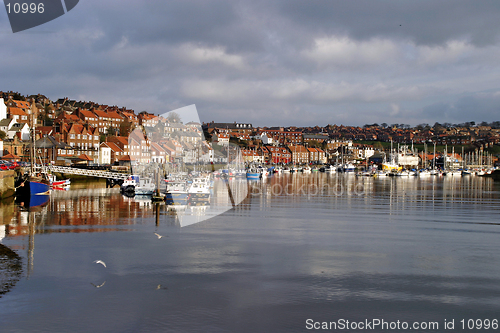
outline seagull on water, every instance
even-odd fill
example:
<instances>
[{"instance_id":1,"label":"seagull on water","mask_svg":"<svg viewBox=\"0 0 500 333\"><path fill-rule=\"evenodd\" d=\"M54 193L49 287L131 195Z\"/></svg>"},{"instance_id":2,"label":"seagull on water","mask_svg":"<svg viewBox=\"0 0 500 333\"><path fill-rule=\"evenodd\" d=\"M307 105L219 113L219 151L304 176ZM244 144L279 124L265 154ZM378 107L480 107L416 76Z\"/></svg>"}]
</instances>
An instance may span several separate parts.
<instances>
[{"instance_id":1,"label":"seagull on water","mask_svg":"<svg viewBox=\"0 0 500 333\"><path fill-rule=\"evenodd\" d=\"M157 233L153 233L159 238L157 239L162 239L160 238L165 237Z\"/></svg>"},{"instance_id":2,"label":"seagull on water","mask_svg":"<svg viewBox=\"0 0 500 333\"><path fill-rule=\"evenodd\" d=\"M103 260L97 260L93 262L95 263L102 264L105 268L106 266L105 262L101 261Z\"/></svg>"}]
</instances>

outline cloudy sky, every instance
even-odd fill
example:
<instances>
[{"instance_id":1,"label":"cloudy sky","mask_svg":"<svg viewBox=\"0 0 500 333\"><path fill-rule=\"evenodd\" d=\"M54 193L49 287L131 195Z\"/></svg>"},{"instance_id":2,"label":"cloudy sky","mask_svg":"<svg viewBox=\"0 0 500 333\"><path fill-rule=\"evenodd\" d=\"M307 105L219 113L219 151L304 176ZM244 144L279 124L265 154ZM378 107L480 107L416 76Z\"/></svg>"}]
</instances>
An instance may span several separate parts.
<instances>
[{"instance_id":1,"label":"cloudy sky","mask_svg":"<svg viewBox=\"0 0 500 333\"><path fill-rule=\"evenodd\" d=\"M256 0L185 0L175 1L153 0L81 0L74 9L53 21L26 31L13 34L5 11L0 9L0 91L12 90L27 94L41 93L52 99L64 97L132 108L138 112L145 110L157 114L195 103L202 120L250 122L258 126L322 125L331 124L360 125L371 123L403 123L408 124L500 120L500 2L447 0L396 1Z\"/></svg>"}]
</instances>

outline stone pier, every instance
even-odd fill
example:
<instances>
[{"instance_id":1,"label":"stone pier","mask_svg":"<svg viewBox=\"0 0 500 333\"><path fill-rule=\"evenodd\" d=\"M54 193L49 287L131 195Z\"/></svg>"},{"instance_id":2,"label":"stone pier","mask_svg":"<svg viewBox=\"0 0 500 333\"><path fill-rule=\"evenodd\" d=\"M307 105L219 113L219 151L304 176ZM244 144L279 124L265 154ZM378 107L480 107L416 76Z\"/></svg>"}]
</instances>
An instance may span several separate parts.
<instances>
[{"instance_id":1,"label":"stone pier","mask_svg":"<svg viewBox=\"0 0 500 333\"><path fill-rule=\"evenodd\" d=\"M15 193L15 171L13 170L2 171L4 170L0 171L0 199L1 199L13 196Z\"/></svg>"}]
</instances>

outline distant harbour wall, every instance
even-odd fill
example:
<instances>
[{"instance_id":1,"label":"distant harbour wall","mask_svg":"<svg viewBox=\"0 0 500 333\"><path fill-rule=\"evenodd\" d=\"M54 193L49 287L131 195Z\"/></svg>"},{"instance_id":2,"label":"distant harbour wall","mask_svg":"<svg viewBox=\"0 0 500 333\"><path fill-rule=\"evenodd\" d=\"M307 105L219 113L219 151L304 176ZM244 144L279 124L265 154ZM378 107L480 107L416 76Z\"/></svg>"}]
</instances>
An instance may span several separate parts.
<instances>
[{"instance_id":1,"label":"distant harbour wall","mask_svg":"<svg viewBox=\"0 0 500 333\"><path fill-rule=\"evenodd\" d=\"M1 199L13 196L15 193L15 171L11 170L6 170L8 171L0 171L0 199Z\"/></svg>"}]
</instances>

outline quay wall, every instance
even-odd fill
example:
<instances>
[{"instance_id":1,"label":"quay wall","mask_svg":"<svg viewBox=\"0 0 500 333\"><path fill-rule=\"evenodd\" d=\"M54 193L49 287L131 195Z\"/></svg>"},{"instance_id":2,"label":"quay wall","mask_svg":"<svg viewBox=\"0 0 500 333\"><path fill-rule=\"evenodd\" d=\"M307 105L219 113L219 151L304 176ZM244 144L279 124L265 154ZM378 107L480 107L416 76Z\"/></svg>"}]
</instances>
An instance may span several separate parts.
<instances>
[{"instance_id":1,"label":"quay wall","mask_svg":"<svg viewBox=\"0 0 500 333\"><path fill-rule=\"evenodd\" d=\"M13 196L15 193L15 171L13 170L9 170L3 171L4 170L0 171L0 199L1 199Z\"/></svg>"}]
</instances>

